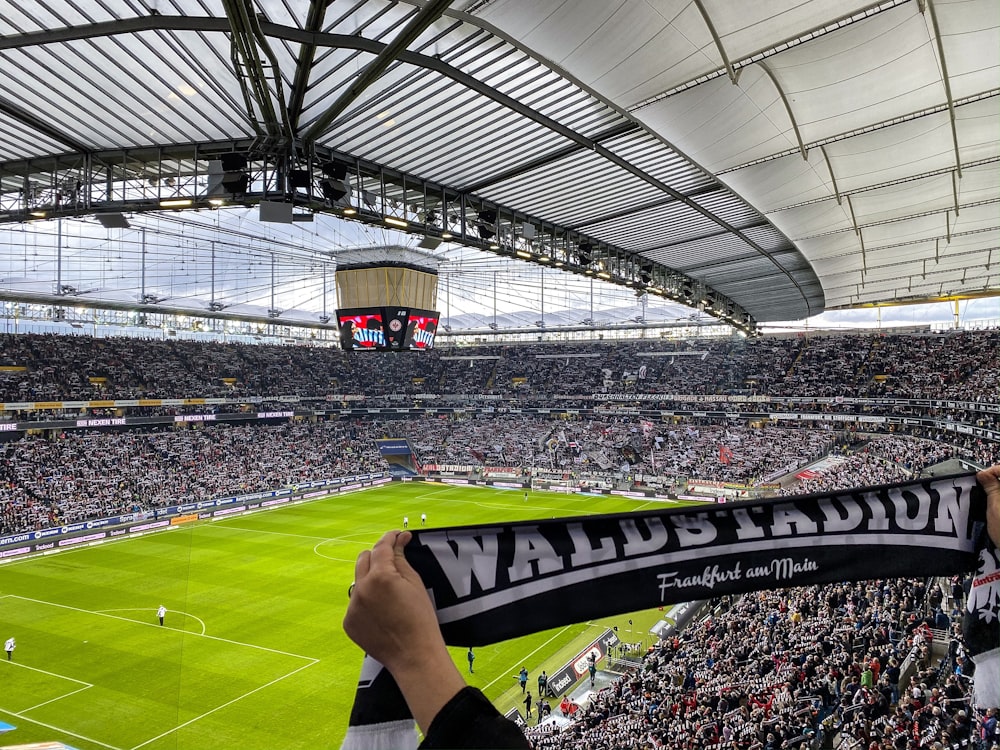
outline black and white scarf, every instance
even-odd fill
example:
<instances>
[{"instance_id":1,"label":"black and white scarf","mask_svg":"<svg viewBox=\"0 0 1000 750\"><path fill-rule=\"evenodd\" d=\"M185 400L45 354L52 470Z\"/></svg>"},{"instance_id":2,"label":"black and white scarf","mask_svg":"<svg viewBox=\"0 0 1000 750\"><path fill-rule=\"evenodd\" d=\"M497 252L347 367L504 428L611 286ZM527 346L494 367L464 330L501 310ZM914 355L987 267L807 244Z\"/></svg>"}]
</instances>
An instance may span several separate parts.
<instances>
[{"instance_id":1,"label":"black and white scarf","mask_svg":"<svg viewBox=\"0 0 1000 750\"><path fill-rule=\"evenodd\" d=\"M877 578L947 575L975 570L985 543L985 495L972 473L870 488L748 502L501 524L415 531L404 553L428 587L446 643L456 646L481 646L550 628L668 604L760 590ZM387 670L366 656L342 750L374 750L416 747L417 737L406 704ZM997 647L996 617L1000 604L1000 585L978 599L993 616L993 649Z\"/></svg>"}]
</instances>

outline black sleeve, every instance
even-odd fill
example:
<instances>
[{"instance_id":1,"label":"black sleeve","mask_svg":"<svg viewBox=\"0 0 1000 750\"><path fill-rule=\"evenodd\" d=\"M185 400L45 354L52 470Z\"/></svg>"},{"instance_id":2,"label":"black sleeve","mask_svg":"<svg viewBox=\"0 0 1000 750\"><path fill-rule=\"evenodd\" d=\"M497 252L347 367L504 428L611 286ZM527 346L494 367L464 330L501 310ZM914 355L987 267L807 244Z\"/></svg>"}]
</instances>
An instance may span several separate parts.
<instances>
[{"instance_id":1,"label":"black sleeve","mask_svg":"<svg viewBox=\"0 0 1000 750\"><path fill-rule=\"evenodd\" d=\"M530 750L531 746L519 727L513 722L503 717L478 689L467 686L457 693L440 711L433 720L428 732L420 746L420 750L455 750L460 748L506 750Z\"/></svg>"}]
</instances>

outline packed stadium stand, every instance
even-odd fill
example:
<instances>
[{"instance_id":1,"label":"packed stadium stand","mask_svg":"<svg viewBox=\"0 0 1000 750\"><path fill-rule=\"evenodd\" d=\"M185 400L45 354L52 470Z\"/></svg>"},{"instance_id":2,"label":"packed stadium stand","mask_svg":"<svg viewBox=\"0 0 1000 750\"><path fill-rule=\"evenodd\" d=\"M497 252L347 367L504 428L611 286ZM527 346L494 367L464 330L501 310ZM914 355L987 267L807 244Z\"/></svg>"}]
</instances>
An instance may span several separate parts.
<instances>
[{"instance_id":1,"label":"packed stadium stand","mask_svg":"<svg viewBox=\"0 0 1000 750\"><path fill-rule=\"evenodd\" d=\"M422 467L462 467L472 475L502 466L529 480L536 471L627 487L655 480L681 493L698 480L714 480L790 494L882 484L914 476L956 457L981 466L997 460L998 383L992 363L1000 338L996 331L942 335L851 334L740 341L643 342L602 346L540 345L443 349L417 356L347 355L333 349L30 335L0 337L0 389L12 430L4 431L0 469L0 533L14 533L243 492L263 491L363 471L386 471L376 441L405 437ZM536 748L670 747L753 750L829 747L898 750L921 747L967 748L985 717L970 705L970 665L963 665L959 611L949 580L875 580L865 583L774 591L716 600L708 616L642 654L632 654L634 668L588 698L577 713L525 729ZM155 424L156 417L213 416L208 421ZM101 429L69 426L109 415L118 421ZM881 416L904 417L914 424L879 422ZM802 413L807 418L783 421L766 417Z\"/></svg>"}]
</instances>

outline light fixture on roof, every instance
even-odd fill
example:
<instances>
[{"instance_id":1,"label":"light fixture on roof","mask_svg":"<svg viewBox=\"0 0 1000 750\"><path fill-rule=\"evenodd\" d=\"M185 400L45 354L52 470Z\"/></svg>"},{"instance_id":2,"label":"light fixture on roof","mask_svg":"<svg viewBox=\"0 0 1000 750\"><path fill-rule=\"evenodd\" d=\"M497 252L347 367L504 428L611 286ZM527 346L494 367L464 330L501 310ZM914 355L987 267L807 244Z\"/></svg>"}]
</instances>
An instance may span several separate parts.
<instances>
[{"instance_id":1,"label":"light fixture on roof","mask_svg":"<svg viewBox=\"0 0 1000 750\"><path fill-rule=\"evenodd\" d=\"M531 253L523 250L516 250L516 255L522 258L529 259L533 257Z\"/></svg>"},{"instance_id":2,"label":"light fixture on roof","mask_svg":"<svg viewBox=\"0 0 1000 750\"><path fill-rule=\"evenodd\" d=\"M31 217L39 219L47 217L47 212L40 210L34 210L29 213Z\"/></svg>"},{"instance_id":3,"label":"light fixture on roof","mask_svg":"<svg viewBox=\"0 0 1000 750\"><path fill-rule=\"evenodd\" d=\"M310 184L310 174L308 169L291 169L288 174L288 184L290 188L308 188Z\"/></svg>"},{"instance_id":4,"label":"light fixture on roof","mask_svg":"<svg viewBox=\"0 0 1000 750\"><path fill-rule=\"evenodd\" d=\"M189 198L176 198L172 199L164 199L159 202L159 208L173 209L189 207L193 205L193 200Z\"/></svg>"},{"instance_id":5,"label":"light fixture on roof","mask_svg":"<svg viewBox=\"0 0 1000 750\"><path fill-rule=\"evenodd\" d=\"M611 274L604 270L600 270L602 271L598 272L597 276L603 279L609 279L611 278Z\"/></svg>"},{"instance_id":6,"label":"light fixture on roof","mask_svg":"<svg viewBox=\"0 0 1000 750\"><path fill-rule=\"evenodd\" d=\"M451 239L454 235L449 231L448 230L444 230L441 234L441 238L445 240Z\"/></svg>"},{"instance_id":7,"label":"light fixture on roof","mask_svg":"<svg viewBox=\"0 0 1000 750\"><path fill-rule=\"evenodd\" d=\"M590 264L592 260L593 245L590 243L585 241L579 243L577 255L580 266L586 266Z\"/></svg>"},{"instance_id":8,"label":"light fixture on roof","mask_svg":"<svg viewBox=\"0 0 1000 750\"><path fill-rule=\"evenodd\" d=\"M408 223L404 220L396 217L390 216L385 216L383 219L386 224L396 227L404 229L408 228Z\"/></svg>"}]
</instances>

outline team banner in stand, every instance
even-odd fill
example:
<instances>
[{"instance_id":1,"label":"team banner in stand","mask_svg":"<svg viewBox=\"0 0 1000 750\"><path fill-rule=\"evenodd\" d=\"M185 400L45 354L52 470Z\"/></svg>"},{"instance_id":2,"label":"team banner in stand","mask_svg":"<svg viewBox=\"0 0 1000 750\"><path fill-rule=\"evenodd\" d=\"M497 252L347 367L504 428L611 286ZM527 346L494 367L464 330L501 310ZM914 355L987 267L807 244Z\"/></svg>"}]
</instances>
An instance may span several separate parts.
<instances>
[{"instance_id":1,"label":"team banner in stand","mask_svg":"<svg viewBox=\"0 0 1000 750\"><path fill-rule=\"evenodd\" d=\"M856 490L693 508L418 531L404 552L431 593L446 641L451 645L479 646L570 623L673 603L759 590L879 577L945 575L974 569L985 517L985 495L971 474Z\"/></svg>"}]
</instances>

